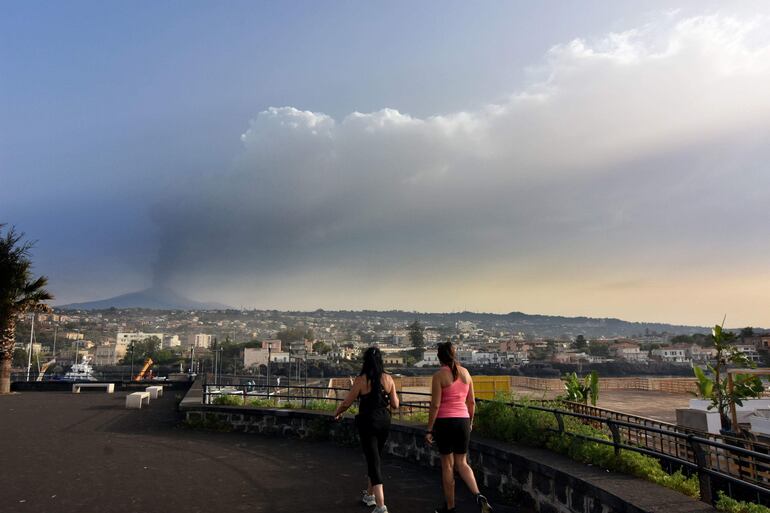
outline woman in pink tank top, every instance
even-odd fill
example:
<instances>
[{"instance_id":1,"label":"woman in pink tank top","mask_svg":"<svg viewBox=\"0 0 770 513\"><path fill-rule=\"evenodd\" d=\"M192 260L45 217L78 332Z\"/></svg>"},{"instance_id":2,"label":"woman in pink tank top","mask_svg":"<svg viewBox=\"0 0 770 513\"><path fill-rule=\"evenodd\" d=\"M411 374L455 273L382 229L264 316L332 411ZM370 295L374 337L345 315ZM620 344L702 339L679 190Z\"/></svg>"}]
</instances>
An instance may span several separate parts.
<instances>
[{"instance_id":1,"label":"woman in pink tank top","mask_svg":"<svg viewBox=\"0 0 770 513\"><path fill-rule=\"evenodd\" d=\"M456 470L475 497L481 513L489 513L492 509L486 498L480 494L473 471L466 461L475 406L475 400L472 379L468 371L456 361L455 349L450 341L438 345L438 358L442 365L441 369L433 375L431 402L426 441L437 446L441 459L443 489L446 501L443 507L435 509L435 513L447 513L455 511L455 498L454 475Z\"/></svg>"}]
</instances>

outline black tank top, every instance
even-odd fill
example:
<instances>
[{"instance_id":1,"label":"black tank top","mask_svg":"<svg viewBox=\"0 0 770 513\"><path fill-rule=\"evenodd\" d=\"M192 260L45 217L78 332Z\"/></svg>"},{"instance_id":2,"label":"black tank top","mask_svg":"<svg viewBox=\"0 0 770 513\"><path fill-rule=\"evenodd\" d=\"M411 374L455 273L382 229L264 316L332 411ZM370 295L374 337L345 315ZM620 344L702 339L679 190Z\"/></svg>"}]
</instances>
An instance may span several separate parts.
<instances>
[{"instance_id":1,"label":"black tank top","mask_svg":"<svg viewBox=\"0 0 770 513\"><path fill-rule=\"evenodd\" d=\"M384 409L388 407L390 401L389 396L385 390L380 379L376 386L372 384L370 392L366 394L361 394L359 400L359 413L362 415L368 415L379 409Z\"/></svg>"}]
</instances>

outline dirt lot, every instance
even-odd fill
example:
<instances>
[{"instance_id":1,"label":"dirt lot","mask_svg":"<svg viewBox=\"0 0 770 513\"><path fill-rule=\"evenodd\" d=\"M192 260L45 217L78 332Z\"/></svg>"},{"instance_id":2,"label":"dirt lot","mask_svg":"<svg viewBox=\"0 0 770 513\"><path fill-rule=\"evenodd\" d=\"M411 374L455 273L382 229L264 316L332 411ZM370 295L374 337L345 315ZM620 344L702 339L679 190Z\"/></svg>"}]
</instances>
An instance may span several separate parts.
<instances>
[{"instance_id":1,"label":"dirt lot","mask_svg":"<svg viewBox=\"0 0 770 513\"><path fill-rule=\"evenodd\" d=\"M646 391L620 390L602 392L597 405L599 407L667 422L676 423L676 408L686 408L692 396L688 395ZM535 399L552 399L562 393L561 391L546 391L518 388L513 391L517 396ZM409 387L405 390L411 392L428 393L429 389L425 387ZM420 401L427 398L419 397ZM419 396L411 396L416 399Z\"/></svg>"}]
</instances>

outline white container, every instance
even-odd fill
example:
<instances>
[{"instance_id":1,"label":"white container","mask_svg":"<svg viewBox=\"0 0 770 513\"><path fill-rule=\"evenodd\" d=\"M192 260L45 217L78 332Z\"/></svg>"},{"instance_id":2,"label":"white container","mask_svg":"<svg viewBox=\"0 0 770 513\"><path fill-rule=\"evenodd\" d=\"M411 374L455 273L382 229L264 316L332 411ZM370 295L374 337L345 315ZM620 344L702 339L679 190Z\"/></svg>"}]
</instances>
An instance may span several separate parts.
<instances>
[{"instance_id":1,"label":"white container","mask_svg":"<svg viewBox=\"0 0 770 513\"><path fill-rule=\"evenodd\" d=\"M700 410L704 411L708 411L708 408L711 404L711 400L705 399L690 399L689 404L689 408L692 409Z\"/></svg>"},{"instance_id":2,"label":"white container","mask_svg":"<svg viewBox=\"0 0 770 513\"><path fill-rule=\"evenodd\" d=\"M751 426L750 430L754 433L759 435L770 436L770 409L758 409L754 414L749 416L748 420Z\"/></svg>"},{"instance_id":3,"label":"white container","mask_svg":"<svg viewBox=\"0 0 770 513\"><path fill-rule=\"evenodd\" d=\"M721 419L719 413L715 411L707 411L699 409L687 408L676 409L677 425L714 434L719 434L721 429Z\"/></svg>"}]
</instances>

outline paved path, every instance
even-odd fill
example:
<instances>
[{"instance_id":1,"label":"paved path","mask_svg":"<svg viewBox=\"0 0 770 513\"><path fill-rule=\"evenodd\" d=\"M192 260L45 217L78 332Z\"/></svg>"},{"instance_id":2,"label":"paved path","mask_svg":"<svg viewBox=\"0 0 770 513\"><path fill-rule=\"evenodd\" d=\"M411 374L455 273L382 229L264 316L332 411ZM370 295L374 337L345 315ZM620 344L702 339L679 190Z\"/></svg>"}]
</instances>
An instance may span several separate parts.
<instances>
[{"instance_id":1,"label":"paved path","mask_svg":"<svg viewBox=\"0 0 770 513\"><path fill-rule=\"evenodd\" d=\"M179 425L173 392L142 410L124 410L125 393L107 394L95 392L82 393L29 392L0 397L0 508L3 513L56 513L227 512L340 512L363 513L371 510L357 503L366 467L358 450L327 444L241 434L204 432L185 429ZM439 471L422 468L399 459L385 458L386 501L392 513L432 512L441 499ZM476 511L463 488L459 512ZM512 508L498 507L500 513L516 511Z\"/></svg>"}]
</instances>

